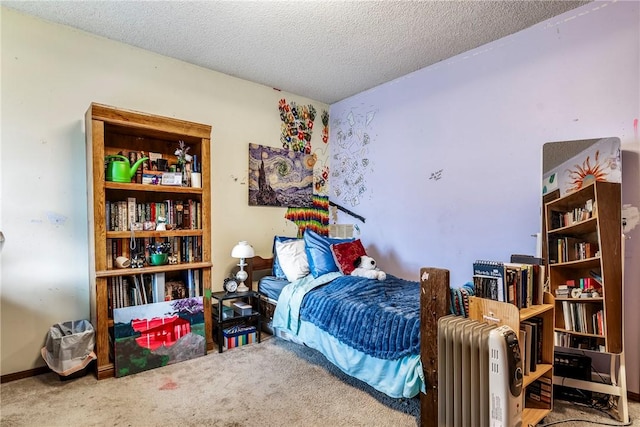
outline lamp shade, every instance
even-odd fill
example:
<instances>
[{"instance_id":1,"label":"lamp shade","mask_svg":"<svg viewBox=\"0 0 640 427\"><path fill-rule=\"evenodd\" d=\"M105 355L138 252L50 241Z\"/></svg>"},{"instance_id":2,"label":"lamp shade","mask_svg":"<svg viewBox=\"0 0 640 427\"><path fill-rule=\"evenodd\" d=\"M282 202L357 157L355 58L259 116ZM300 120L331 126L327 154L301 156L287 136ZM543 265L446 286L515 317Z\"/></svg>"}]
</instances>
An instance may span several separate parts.
<instances>
[{"instance_id":1,"label":"lamp shade","mask_svg":"<svg viewBox=\"0 0 640 427\"><path fill-rule=\"evenodd\" d=\"M234 258L252 258L255 254L253 247L249 245L247 241L241 241L232 249L231 256Z\"/></svg>"}]
</instances>

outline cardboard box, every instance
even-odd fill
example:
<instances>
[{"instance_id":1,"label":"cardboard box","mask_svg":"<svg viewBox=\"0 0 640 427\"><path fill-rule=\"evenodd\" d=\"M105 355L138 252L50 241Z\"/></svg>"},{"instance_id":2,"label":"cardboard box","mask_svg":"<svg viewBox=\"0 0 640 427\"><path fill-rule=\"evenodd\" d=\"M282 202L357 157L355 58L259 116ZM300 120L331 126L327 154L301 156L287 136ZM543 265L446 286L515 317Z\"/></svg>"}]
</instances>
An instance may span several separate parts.
<instances>
[{"instance_id":1,"label":"cardboard box","mask_svg":"<svg viewBox=\"0 0 640 427\"><path fill-rule=\"evenodd\" d=\"M257 340L256 327L254 326L237 325L229 328L223 329L223 347L225 350L256 342Z\"/></svg>"}]
</instances>

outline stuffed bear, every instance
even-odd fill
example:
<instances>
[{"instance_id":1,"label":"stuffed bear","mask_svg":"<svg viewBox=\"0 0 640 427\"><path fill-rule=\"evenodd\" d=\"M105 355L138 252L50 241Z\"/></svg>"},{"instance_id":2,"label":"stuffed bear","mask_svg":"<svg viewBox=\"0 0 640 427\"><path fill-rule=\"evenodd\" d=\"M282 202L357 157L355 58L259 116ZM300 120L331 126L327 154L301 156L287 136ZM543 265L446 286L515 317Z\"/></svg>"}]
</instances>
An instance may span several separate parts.
<instances>
[{"instance_id":1,"label":"stuffed bear","mask_svg":"<svg viewBox=\"0 0 640 427\"><path fill-rule=\"evenodd\" d=\"M354 261L354 265L355 269L351 273L351 275L356 276L364 277L372 279L377 279L383 281L386 279L386 272L379 270L376 266L376 262L374 258L364 255L366 256L361 256Z\"/></svg>"}]
</instances>

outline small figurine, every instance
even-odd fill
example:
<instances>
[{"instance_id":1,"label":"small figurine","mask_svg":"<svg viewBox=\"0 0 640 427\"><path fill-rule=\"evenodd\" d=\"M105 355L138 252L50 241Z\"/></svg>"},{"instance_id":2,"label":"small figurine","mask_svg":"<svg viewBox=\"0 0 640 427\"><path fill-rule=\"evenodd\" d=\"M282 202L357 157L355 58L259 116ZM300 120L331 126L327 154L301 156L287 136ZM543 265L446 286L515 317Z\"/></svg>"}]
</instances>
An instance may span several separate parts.
<instances>
[{"instance_id":1,"label":"small figurine","mask_svg":"<svg viewBox=\"0 0 640 427\"><path fill-rule=\"evenodd\" d=\"M157 218L156 231L166 231L166 217L164 217L158 216Z\"/></svg>"}]
</instances>

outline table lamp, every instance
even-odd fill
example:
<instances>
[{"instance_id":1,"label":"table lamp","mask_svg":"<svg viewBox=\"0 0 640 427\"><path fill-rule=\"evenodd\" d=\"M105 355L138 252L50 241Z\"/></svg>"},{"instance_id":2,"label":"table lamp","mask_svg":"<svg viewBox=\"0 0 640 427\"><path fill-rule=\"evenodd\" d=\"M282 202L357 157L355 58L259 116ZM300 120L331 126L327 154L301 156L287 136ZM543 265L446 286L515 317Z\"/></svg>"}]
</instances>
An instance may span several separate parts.
<instances>
[{"instance_id":1,"label":"table lamp","mask_svg":"<svg viewBox=\"0 0 640 427\"><path fill-rule=\"evenodd\" d=\"M253 247L249 245L247 241L240 241L232 250L231 255L232 257L241 259L238 265L240 268L236 275L236 279L239 281L237 289L237 292L247 292L249 289L244 282L248 277L248 273L244 269L245 266L248 265L245 261L246 258L252 258L255 254Z\"/></svg>"}]
</instances>

